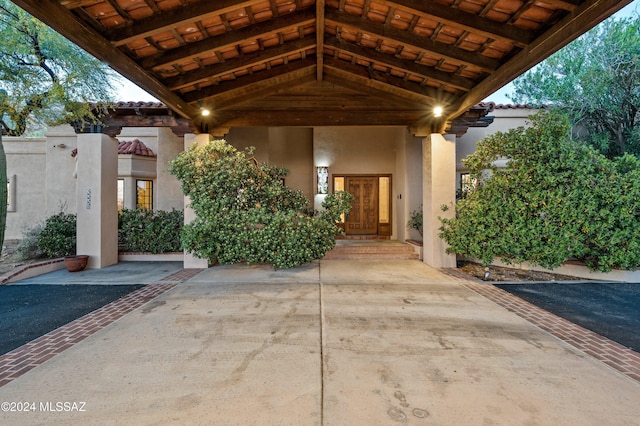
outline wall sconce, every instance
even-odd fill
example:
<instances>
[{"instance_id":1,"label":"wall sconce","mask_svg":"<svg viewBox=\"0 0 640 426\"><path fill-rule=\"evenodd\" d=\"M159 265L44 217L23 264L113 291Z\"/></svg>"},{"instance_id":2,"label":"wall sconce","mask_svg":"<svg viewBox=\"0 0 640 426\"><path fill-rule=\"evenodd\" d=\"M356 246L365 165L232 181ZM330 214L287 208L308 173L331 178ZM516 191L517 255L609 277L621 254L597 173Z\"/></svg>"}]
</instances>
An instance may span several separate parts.
<instances>
[{"instance_id":1,"label":"wall sconce","mask_svg":"<svg viewBox=\"0 0 640 426\"><path fill-rule=\"evenodd\" d=\"M328 178L329 174L328 171L328 167L324 166L316 167L317 177L317 194L328 194Z\"/></svg>"}]
</instances>

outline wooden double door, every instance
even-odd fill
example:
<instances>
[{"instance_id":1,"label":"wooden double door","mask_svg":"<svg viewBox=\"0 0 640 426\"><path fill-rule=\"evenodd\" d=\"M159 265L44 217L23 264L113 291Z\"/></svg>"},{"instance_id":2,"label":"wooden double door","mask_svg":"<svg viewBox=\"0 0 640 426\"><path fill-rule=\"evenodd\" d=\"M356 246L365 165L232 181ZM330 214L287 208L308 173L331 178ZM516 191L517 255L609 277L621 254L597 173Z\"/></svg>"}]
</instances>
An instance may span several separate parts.
<instances>
[{"instance_id":1,"label":"wooden double door","mask_svg":"<svg viewBox=\"0 0 640 426\"><path fill-rule=\"evenodd\" d=\"M359 235L369 235L390 236L390 181L391 177L387 175L348 175L338 178L343 180L343 189L354 196L351 210L345 218L344 227L346 235L354 236Z\"/></svg>"}]
</instances>

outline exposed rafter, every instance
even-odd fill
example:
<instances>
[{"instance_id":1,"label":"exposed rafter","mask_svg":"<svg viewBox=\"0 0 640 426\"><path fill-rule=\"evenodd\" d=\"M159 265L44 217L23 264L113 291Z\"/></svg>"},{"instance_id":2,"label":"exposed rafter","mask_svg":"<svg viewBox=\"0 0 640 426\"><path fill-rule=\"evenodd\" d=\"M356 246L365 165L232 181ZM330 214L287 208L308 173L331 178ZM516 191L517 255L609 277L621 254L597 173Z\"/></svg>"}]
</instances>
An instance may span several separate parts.
<instances>
[{"instance_id":1,"label":"exposed rafter","mask_svg":"<svg viewBox=\"0 0 640 426\"><path fill-rule=\"evenodd\" d=\"M627 4L632 0L532 0L519 2L456 0L191 0L187 1L145 0L13 0L17 4L164 102L174 113L151 119L185 128L184 118L202 130L235 126L398 125L430 131L463 128L468 111L487 96ZM430 109L437 105L446 107L446 119L434 117ZM213 111L207 119L198 115L203 104Z\"/></svg>"}]
</instances>

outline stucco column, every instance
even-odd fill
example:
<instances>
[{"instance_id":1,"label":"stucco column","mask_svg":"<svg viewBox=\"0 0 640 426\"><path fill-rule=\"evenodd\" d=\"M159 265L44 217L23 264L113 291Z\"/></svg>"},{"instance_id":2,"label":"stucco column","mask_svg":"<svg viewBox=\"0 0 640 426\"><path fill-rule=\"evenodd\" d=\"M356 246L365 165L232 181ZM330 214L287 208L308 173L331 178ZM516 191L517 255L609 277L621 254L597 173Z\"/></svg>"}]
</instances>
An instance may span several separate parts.
<instances>
[{"instance_id":1,"label":"stucco column","mask_svg":"<svg viewBox=\"0 0 640 426\"><path fill-rule=\"evenodd\" d=\"M193 134L184 134L184 147L186 152L193 144L199 145L204 144L212 140L211 136L208 134L201 134L197 135ZM208 260L195 257L193 254L185 252L183 264L184 268L208 268ZM189 207L190 203L190 197L184 195L184 223L187 224L195 219L195 212Z\"/></svg>"},{"instance_id":2,"label":"stucco column","mask_svg":"<svg viewBox=\"0 0 640 426\"><path fill-rule=\"evenodd\" d=\"M440 222L438 217L452 217L455 213L456 152L455 147L455 135L431 134L422 140L423 164L423 256L423 261L431 266L441 268L456 268L456 256L445 252L447 245L444 241L438 237ZM447 211L442 211L441 205L449 206Z\"/></svg>"},{"instance_id":3,"label":"stucco column","mask_svg":"<svg viewBox=\"0 0 640 426\"><path fill-rule=\"evenodd\" d=\"M77 198L77 254L84 254L89 255L88 268L102 268L118 262L118 250L117 183L117 150L118 144L117 140L103 134L79 134L77 140L78 155Z\"/></svg>"}]
</instances>

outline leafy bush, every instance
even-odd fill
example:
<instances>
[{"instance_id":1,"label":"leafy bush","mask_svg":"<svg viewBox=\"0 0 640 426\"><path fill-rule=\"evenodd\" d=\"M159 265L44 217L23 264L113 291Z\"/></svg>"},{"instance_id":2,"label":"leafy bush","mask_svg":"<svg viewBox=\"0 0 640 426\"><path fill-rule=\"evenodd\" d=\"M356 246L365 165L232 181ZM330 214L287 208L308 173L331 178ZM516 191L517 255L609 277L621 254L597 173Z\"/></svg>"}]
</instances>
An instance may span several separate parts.
<instances>
[{"instance_id":1,"label":"leafy bush","mask_svg":"<svg viewBox=\"0 0 640 426\"><path fill-rule=\"evenodd\" d=\"M277 268L288 268L320 258L335 245L335 235L340 229L334 224L341 214L348 212L352 198L350 194L341 192L327 196L323 205L324 211L314 216L309 202L300 191L293 191L284 185L281 179L289 172L283 168L257 164L248 158L246 153L238 151L223 140L217 140L201 146L193 146L170 163L170 170L182 183L183 192L190 197L192 207L196 215L195 220L184 226L182 235L184 248L198 257L206 259L211 263L268 263Z\"/></svg>"},{"instance_id":2,"label":"leafy bush","mask_svg":"<svg viewBox=\"0 0 640 426\"><path fill-rule=\"evenodd\" d=\"M530 127L524 127L493 135L479 142L477 151L462 161L478 181L477 187L467 197L457 203L457 218L441 220L441 236L450 246L449 251L480 259L486 266L498 257L509 263L528 262L552 269L573 258L582 261L593 270L634 269L640 264L640 161L630 154L611 161L592 149L572 142L570 135L570 127L566 118L552 113L542 113L532 118ZM508 158L506 168L495 167L494 162L499 158Z\"/></svg>"},{"instance_id":3,"label":"leafy bush","mask_svg":"<svg viewBox=\"0 0 640 426\"><path fill-rule=\"evenodd\" d=\"M76 215L61 212L46 219L44 226L38 236L38 246L47 258L55 258L76 254Z\"/></svg>"},{"instance_id":4,"label":"leafy bush","mask_svg":"<svg viewBox=\"0 0 640 426\"><path fill-rule=\"evenodd\" d=\"M23 237L16 247L16 250L21 260L32 259L37 259L45 256L40 248L38 242L41 233L44 226L43 224L37 224L37 225L29 229L23 233Z\"/></svg>"},{"instance_id":5,"label":"leafy bush","mask_svg":"<svg viewBox=\"0 0 640 426\"><path fill-rule=\"evenodd\" d=\"M118 233L119 247L120 251L162 253L182 251L180 234L184 220L183 212L176 210L166 211L133 210L123 209L118 216Z\"/></svg>"}]
</instances>

